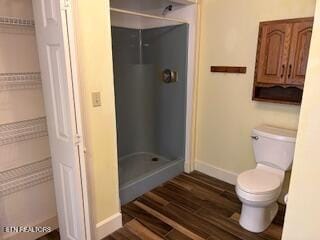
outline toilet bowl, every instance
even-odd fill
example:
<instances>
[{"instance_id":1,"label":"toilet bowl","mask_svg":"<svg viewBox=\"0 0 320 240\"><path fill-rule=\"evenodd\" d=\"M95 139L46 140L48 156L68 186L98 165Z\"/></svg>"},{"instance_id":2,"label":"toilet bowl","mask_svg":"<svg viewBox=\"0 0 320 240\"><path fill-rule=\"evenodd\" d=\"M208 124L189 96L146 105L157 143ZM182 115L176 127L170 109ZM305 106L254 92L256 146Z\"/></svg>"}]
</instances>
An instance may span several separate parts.
<instances>
[{"instance_id":1,"label":"toilet bowl","mask_svg":"<svg viewBox=\"0 0 320 240\"><path fill-rule=\"evenodd\" d=\"M261 232L267 229L278 212L278 207L277 200L280 195L285 174L285 171L289 169L292 163L294 150L296 131L276 128L269 126L261 126L261 127L254 129L252 134L254 152L257 165L255 169L252 169L239 174L236 185L236 192L242 204L241 216L239 222L242 227L252 232Z\"/></svg>"},{"instance_id":2,"label":"toilet bowl","mask_svg":"<svg viewBox=\"0 0 320 240\"><path fill-rule=\"evenodd\" d=\"M269 169L269 167L258 164L257 169L246 171L239 175L236 186L236 192L242 204L241 214L239 223L244 228L252 232L263 232L270 224L277 213L278 209L278 206L276 202L281 193L281 189L284 176L283 172L276 173L273 169Z\"/></svg>"}]
</instances>

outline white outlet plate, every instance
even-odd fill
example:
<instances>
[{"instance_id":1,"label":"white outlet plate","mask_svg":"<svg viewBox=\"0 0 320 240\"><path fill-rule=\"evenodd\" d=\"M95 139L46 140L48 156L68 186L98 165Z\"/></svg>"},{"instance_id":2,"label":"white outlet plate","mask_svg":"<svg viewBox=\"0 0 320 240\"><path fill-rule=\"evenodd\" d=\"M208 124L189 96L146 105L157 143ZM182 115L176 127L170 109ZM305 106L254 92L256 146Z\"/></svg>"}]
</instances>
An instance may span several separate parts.
<instances>
[{"instance_id":1,"label":"white outlet plate","mask_svg":"<svg viewBox=\"0 0 320 240\"><path fill-rule=\"evenodd\" d=\"M101 106L101 96L100 92L93 92L92 95L92 103L93 107L97 107Z\"/></svg>"}]
</instances>

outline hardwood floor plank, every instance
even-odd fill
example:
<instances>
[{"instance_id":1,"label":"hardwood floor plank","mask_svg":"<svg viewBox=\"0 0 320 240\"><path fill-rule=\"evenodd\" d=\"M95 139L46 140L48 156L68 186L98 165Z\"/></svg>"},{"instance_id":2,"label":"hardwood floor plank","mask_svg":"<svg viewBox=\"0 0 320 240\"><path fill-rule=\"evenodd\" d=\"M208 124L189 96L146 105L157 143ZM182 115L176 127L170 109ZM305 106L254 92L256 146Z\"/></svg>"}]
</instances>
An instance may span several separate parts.
<instances>
[{"instance_id":1,"label":"hardwood floor plank","mask_svg":"<svg viewBox=\"0 0 320 240\"><path fill-rule=\"evenodd\" d=\"M193 239L189 237L180 232L175 229L172 229L174 230L170 231L166 237L167 240L191 240Z\"/></svg>"},{"instance_id":2,"label":"hardwood floor plank","mask_svg":"<svg viewBox=\"0 0 320 240\"><path fill-rule=\"evenodd\" d=\"M160 196L155 194L152 192L147 192L149 193L145 193L144 195L158 203L163 206L165 206L169 204L169 200L168 202L165 198L160 197Z\"/></svg>"},{"instance_id":3,"label":"hardwood floor plank","mask_svg":"<svg viewBox=\"0 0 320 240\"><path fill-rule=\"evenodd\" d=\"M217 215L215 211L208 208L204 208L199 211L196 214L201 217L206 219L213 224L225 230L243 240L261 240L266 239L254 233L252 233L242 228L239 224L228 218L222 217L224 216Z\"/></svg>"},{"instance_id":4,"label":"hardwood floor plank","mask_svg":"<svg viewBox=\"0 0 320 240\"><path fill-rule=\"evenodd\" d=\"M223 189L219 188L202 181L184 173L176 177L178 179L180 179L188 182L193 186L197 186L204 189L220 194L224 191Z\"/></svg>"},{"instance_id":5,"label":"hardwood floor plank","mask_svg":"<svg viewBox=\"0 0 320 240\"><path fill-rule=\"evenodd\" d=\"M224 191L221 195L221 196L238 205L241 206L242 203L241 202L237 196L236 192Z\"/></svg>"},{"instance_id":6,"label":"hardwood floor plank","mask_svg":"<svg viewBox=\"0 0 320 240\"><path fill-rule=\"evenodd\" d=\"M38 240L60 240L59 233L59 231L57 230L55 230L42 237L38 238Z\"/></svg>"},{"instance_id":7,"label":"hardwood floor plank","mask_svg":"<svg viewBox=\"0 0 320 240\"><path fill-rule=\"evenodd\" d=\"M234 212L233 210L225 207L221 206L213 201L210 201L206 199L200 198L191 192L187 191L184 190L177 185L176 185L172 183L168 183L163 186L164 188L169 190L175 194L176 195L180 195L184 198L189 200L188 201L195 203L200 206L203 207L205 207L216 208L217 212L227 217L230 217ZM240 206L236 209L240 209L242 205L238 205ZM177 204L180 204L178 203L179 202L171 201Z\"/></svg>"},{"instance_id":8,"label":"hardwood floor plank","mask_svg":"<svg viewBox=\"0 0 320 240\"><path fill-rule=\"evenodd\" d=\"M196 240L204 240L206 239L210 236L204 232L200 229L195 229L197 228L192 227L192 225L179 222L172 218L172 214L163 210L164 209L160 208L153 204L142 198L140 198L133 203L137 205L137 206L143 209L154 216L170 225L172 227L182 233Z\"/></svg>"},{"instance_id":9,"label":"hardwood floor plank","mask_svg":"<svg viewBox=\"0 0 320 240\"><path fill-rule=\"evenodd\" d=\"M129 239L125 236L121 234L121 231L117 231L111 235L115 240L127 240Z\"/></svg>"},{"instance_id":10,"label":"hardwood floor plank","mask_svg":"<svg viewBox=\"0 0 320 240\"><path fill-rule=\"evenodd\" d=\"M134 217L131 216L122 211L122 221L124 226L127 222L128 222L132 220Z\"/></svg>"},{"instance_id":11,"label":"hardwood floor plank","mask_svg":"<svg viewBox=\"0 0 320 240\"><path fill-rule=\"evenodd\" d=\"M141 240L141 238L140 238L129 230L127 227L125 227L120 229L116 232L119 232L128 239L131 240Z\"/></svg>"},{"instance_id":12,"label":"hardwood floor plank","mask_svg":"<svg viewBox=\"0 0 320 240\"><path fill-rule=\"evenodd\" d=\"M216 205L229 210L233 212L240 212L241 210L241 204L234 203L234 202L227 199L220 195L224 192L220 191L219 192L215 191L212 191L206 187L204 187L196 183L192 182L187 182L189 181L180 177L182 176L179 176L174 179L169 182L171 182L180 186L181 187L188 185L188 189L191 189L187 191L189 191L195 196L196 196L202 200L211 202Z\"/></svg>"},{"instance_id":13,"label":"hardwood floor plank","mask_svg":"<svg viewBox=\"0 0 320 240\"><path fill-rule=\"evenodd\" d=\"M115 238L111 235L108 236L102 239L105 240L115 240Z\"/></svg>"},{"instance_id":14,"label":"hardwood floor plank","mask_svg":"<svg viewBox=\"0 0 320 240\"><path fill-rule=\"evenodd\" d=\"M104 239L105 240L158 240L162 239L169 240L281 240L282 230L285 212L285 206L279 204L279 212L270 227L262 233L252 233L242 228L239 223L241 204L235 192L234 186L210 177L198 172L194 172L190 174L185 173L165 183L122 207L122 211L124 227L120 229ZM59 240L58 232L53 232L40 240Z\"/></svg>"},{"instance_id":15,"label":"hardwood floor plank","mask_svg":"<svg viewBox=\"0 0 320 240\"><path fill-rule=\"evenodd\" d=\"M201 207L202 206L195 201L190 200L184 193L183 195L180 191L180 194L169 189L164 187L159 187L151 191L153 192L153 193L165 199L169 202L174 202L189 211L193 211L192 212L200 209Z\"/></svg>"},{"instance_id":16,"label":"hardwood floor plank","mask_svg":"<svg viewBox=\"0 0 320 240\"><path fill-rule=\"evenodd\" d=\"M272 223L266 231L263 232L265 233L259 233L266 238L275 239L281 239L282 232L282 228L279 226L273 223ZM239 213L235 213L229 218L231 219L238 223L240 219L240 215Z\"/></svg>"},{"instance_id":17,"label":"hardwood floor plank","mask_svg":"<svg viewBox=\"0 0 320 240\"><path fill-rule=\"evenodd\" d=\"M152 215L143 209L138 207L133 203L129 203L121 209L124 213L134 217L140 222L154 232L160 235L161 236L165 236L171 229L172 231L172 227L160 219L157 218Z\"/></svg>"},{"instance_id":18,"label":"hardwood floor plank","mask_svg":"<svg viewBox=\"0 0 320 240\"><path fill-rule=\"evenodd\" d=\"M235 235L233 235L221 228L211 223L204 218L190 212L186 211L178 206L172 203L168 204L165 209L175 215L176 219L180 222L185 222L192 223L193 227L200 228L206 233L210 236L216 237L216 239L227 240L239 240L239 238Z\"/></svg>"},{"instance_id":19,"label":"hardwood floor plank","mask_svg":"<svg viewBox=\"0 0 320 240\"><path fill-rule=\"evenodd\" d=\"M281 204L279 204L279 210L274 220L273 219L273 223L278 225L282 227L284 222L286 207L285 205Z\"/></svg>"},{"instance_id":20,"label":"hardwood floor plank","mask_svg":"<svg viewBox=\"0 0 320 240\"><path fill-rule=\"evenodd\" d=\"M147 228L139 222L136 220L134 219L132 220L126 224L126 227L132 232L137 235L143 240L162 240L165 238L162 238L153 232L149 229Z\"/></svg>"},{"instance_id":21,"label":"hardwood floor plank","mask_svg":"<svg viewBox=\"0 0 320 240\"><path fill-rule=\"evenodd\" d=\"M189 175L200 181L206 182L207 183L217 188L218 188L223 191L235 192L235 188L234 185L224 182L215 178L209 176L197 171L195 171L189 174Z\"/></svg>"}]
</instances>

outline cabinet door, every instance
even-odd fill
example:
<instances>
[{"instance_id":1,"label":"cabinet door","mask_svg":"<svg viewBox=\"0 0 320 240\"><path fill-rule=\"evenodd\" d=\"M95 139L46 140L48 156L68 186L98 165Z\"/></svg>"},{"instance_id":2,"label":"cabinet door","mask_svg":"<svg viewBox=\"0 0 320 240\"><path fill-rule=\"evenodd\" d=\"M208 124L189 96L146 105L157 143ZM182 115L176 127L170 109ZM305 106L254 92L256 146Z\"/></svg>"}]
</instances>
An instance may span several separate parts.
<instances>
[{"instance_id":1,"label":"cabinet door","mask_svg":"<svg viewBox=\"0 0 320 240\"><path fill-rule=\"evenodd\" d=\"M288 23L279 23L275 22L275 23L262 24L260 27L258 51L257 66L257 77L256 81L259 83L267 83L282 84L285 82L287 65L289 54L291 33L292 29L292 24Z\"/></svg>"},{"instance_id":2,"label":"cabinet door","mask_svg":"<svg viewBox=\"0 0 320 240\"><path fill-rule=\"evenodd\" d=\"M308 61L310 44L312 33L313 19L302 22L295 23L293 24L291 44L288 67L286 84L303 85L304 83L307 66Z\"/></svg>"}]
</instances>

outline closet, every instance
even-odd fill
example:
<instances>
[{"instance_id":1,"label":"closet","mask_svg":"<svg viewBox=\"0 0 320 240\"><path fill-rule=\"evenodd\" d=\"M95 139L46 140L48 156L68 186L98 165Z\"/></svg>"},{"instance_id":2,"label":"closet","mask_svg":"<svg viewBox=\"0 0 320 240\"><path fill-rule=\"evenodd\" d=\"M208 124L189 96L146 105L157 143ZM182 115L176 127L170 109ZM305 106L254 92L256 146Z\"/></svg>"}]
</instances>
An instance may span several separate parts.
<instances>
[{"instance_id":1,"label":"closet","mask_svg":"<svg viewBox=\"0 0 320 240\"><path fill-rule=\"evenodd\" d=\"M185 170L185 166L189 157L190 108L195 68L195 53L197 5L189 2L179 3L172 1L155 0L151 1L140 0L135 1L115 0L111 2L111 15L114 79L116 106L120 195L121 204L124 204L179 174Z\"/></svg>"},{"instance_id":2,"label":"closet","mask_svg":"<svg viewBox=\"0 0 320 240\"><path fill-rule=\"evenodd\" d=\"M58 226L51 162L45 111L43 100L40 70L35 32L35 26L33 18L32 0L11 0L9 1L1 1L0 8L0 226L32 226L36 225L49 226L53 230ZM0 239L35 239L46 233L0 233Z\"/></svg>"}]
</instances>

